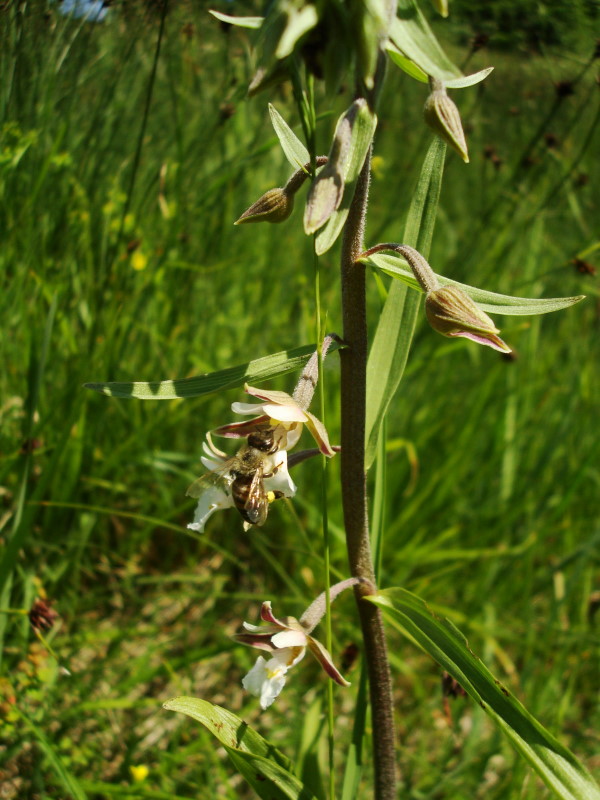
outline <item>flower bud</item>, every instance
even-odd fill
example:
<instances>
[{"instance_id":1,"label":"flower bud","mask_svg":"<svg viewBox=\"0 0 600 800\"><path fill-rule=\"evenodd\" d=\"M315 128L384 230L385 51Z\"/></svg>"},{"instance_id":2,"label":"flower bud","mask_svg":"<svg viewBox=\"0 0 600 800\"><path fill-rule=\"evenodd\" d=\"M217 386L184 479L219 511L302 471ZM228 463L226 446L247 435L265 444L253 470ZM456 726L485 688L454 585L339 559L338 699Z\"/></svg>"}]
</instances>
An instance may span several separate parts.
<instances>
[{"instance_id":1,"label":"flower bud","mask_svg":"<svg viewBox=\"0 0 600 800\"><path fill-rule=\"evenodd\" d=\"M469 162L467 147L459 112L456 106L447 93L443 83L435 79L430 78L431 92L424 106L424 118L426 122L443 140L457 151L465 163Z\"/></svg>"},{"instance_id":2,"label":"flower bud","mask_svg":"<svg viewBox=\"0 0 600 800\"><path fill-rule=\"evenodd\" d=\"M436 10L442 17L447 18L449 13L448 0L432 0L433 5Z\"/></svg>"},{"instance_id":3,"label":"flower bud","mask_svg":"<svg viewBox=\"0 0 600 800\"><path fill-rule=\"evenodd\" d=\"M294 202L293 194L285 189L279 187L271 189L266 192L244 212L234 224L238 224L265 221L273 223L277 223L285 221L292 213Z\"/></svg>"},{"instance_id":4,"label":"flower bud","mask_svg":"<svg viewBox=\"0 0 600 800\"><path fill-rule=\"evenodd\" d=\"M425 308L428 321L435 330L443 335L450 337L463 337L468 338L480 344L486 345L504 353L513 352L498 335L499 331L495 326L491 318L462 290L458 287L447 285L428 293L426 297Z\"/></svg>"}]
</instances>

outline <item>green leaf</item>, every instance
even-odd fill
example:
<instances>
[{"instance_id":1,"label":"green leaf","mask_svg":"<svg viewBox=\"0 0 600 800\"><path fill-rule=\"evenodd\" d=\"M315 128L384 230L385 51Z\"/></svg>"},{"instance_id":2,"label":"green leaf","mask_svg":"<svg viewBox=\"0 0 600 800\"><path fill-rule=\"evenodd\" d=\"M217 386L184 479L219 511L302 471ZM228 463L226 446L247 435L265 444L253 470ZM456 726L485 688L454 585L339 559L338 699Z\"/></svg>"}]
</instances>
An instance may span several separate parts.
<instances>
[{"instance_id":1,"label":"green leaf","mask_svg":"<svg viewBox=\"0 0 600 800\"><path fill-rule=\"evenodd\" d=\"M252 29L257 29L261 27L264 19L263 17L252 17L254 16L239 17L230 15L214 10L208 9L210 14L220 21L236 26Z\"/></svg>"},{"instance_id":2,"label":"green leaf","mask_svg":"<svg viewBox=\"0 0 600 800\"><path fill-rule=\"evenodd\" d=\"M582 300L585 296L578 296L558 298L524 298L499 294L457 282L442 275L437 275L441 284L459 287L475 301L481 309L489 313L502 314L511 316L532 315L544 314L567 308ZM362 261L372 267L380 270L422 293L423 291L404 259L400 257L382 254L378 253Z\"/></svg>"},{"instance_id":3,"label":"green leaf","mask_svg":"<svg viewBox=\"0 0 600 800\"><path fill-rule=\"evenodd\" d=\"M247 382L252 384L274 378L292 371L302 368L316 349L315 345L307 345L277 353L236 366L201 376L183 379L146 382L124 382L86 383L84 387L112 397L141 399L146 400L167 400L196 397L243 385ZM333 352L341 346L333 341L328 352Z\"/></svg>"},{"instance_id":4,"label":"green leaf","mask_svg":"<svg viewBox=\"0 0 600 800\"><path fill-rule=\"evenodd\" d=\"M295 134L272 104L268 104L269 112L272 124L284 152L289 162L295 169L304 168L305 165L310 162L310 156L308 150Z\"/></svg>"},{"instance_id":5,"label":"green leaf","mask_svg":"<svg viewBox=\"0 0 600 800\"><path fill-rule=\"evenodd\" d=\"M302 7L296 8L291 4L287 4L285 14L287 18L285 26L279 39L275 53L276 59L283 59L291 54L297 42L309 31L316 26L318 19L318 14L314 5L306 4Z\"/></svg>"},{"instance_id":6,"label":"green leaf","mask_svg":"<svg viewBox=\"0 0 600 800\"><path fill-rule=\"evenodd\" d=\"M393 281L376 329L367 365L367 404L365 469L371 465L375 456L380 428L388 407L398 387L404 371L414 331L421 298L398 281ZM446 146L437 136L427 152L408 214L403 241L419 250L426 258L429 252L441 186Z\"/></svg>"},{"instance_id":7,"label":"green leaf","mask_svg":"<svg viewBox=\"0 0 600 800\"><path fill-rule=\"evenodd\" d=\"M353 725L352 737L347 753L342 787L341 800L354 800L358 797L364 762L368 760L368 754L365 758L365 751L369 747L365 740L367 723L368 696L367 683L367 670L364 655L361 661L361 669L355 708L356 708Z\"/></svg>"},{"instance_id":8,"label":"green leaf","mask_svg":"<svg viewBox=\"0 0 600 800\"><path fill-rule=\"evenodd\" d=\"M452 79L445 82L445 87L453 89L466 88L476 84L482 81L493 71L494 67L489 67L470 75L459 78Z\"/></svg>"},{"instance_id":9,"label":"green leaf","mask_svg":"<svg viewBox=\"0 0 600 800\"><path fill-rule=\"evenodd\" d=\"M399 0L398 7L398 17L394 19L389 31L389 39L386 49L392 52L398 52L412 61L427 75L446 81L461 77L461 73L457 66L447 57L414 0Z\"/></svg>"},{"instance_id":10,"label":"green leaf","mask_svg":"<svg viewBox=\"0 0 600 800\"><path fill-rule=\"evenodd\" d=\"M313 183L307 202L307 211L304 222L306 233L313 233L317 228L318 208L314 214L309 210L312 198L318 190L319 183L332 180L340 182L343 192L333 211L328 218L320 218L321 229L317 233L315 246L317 254L321 255L331 248L341 231L348 215L356 184L374 135L377 124L377 117L363 98L354 102L338 121L330 154L330 160Z\"/></svg>"},{"instance_id":11,"label":"green leaf","mask_svg":"<svg viewBox=\"0 0 600 800\"><path fill-rule=\"evenodd\" d=\"M314 794L293 774L291 762L271 744L250 727L241 719L225 709L200 699L188 697L179 697L168 701L163 707L168 710L179 711L201 723L221 742L235 766L260 797L266 800L313 800Z\"/></svg>"},{"instance_id":12,"label":"green leaf","mask_svg":"<svg viewBox=\"0 0 600 800\"><path fill-rule=\"evenodd\" d=\"M381 608L386 618L406 633L445 670L451 674L465 690L483 709L506 735L518 751L530 764L550 789L565 800L600 800L600 789L586 769L569 750L557 741L489 671L481 661L472 653L464 636L450 621L438 619L420 598L401 588L391 588L367 599Z\"/></svg>"},{"instance_id":13,"label":"green leaf","mask_svg":"<svg viewBox=\"0 0 600 800\"><path fill-rule=\"evenodd\" d=\"M428 75L412 61L397 50L393 49L393 44L388 42L387 51L390 60L394 63L410 76L419 81L424 83L428 83Z\"/></svg>"}]
</instances>

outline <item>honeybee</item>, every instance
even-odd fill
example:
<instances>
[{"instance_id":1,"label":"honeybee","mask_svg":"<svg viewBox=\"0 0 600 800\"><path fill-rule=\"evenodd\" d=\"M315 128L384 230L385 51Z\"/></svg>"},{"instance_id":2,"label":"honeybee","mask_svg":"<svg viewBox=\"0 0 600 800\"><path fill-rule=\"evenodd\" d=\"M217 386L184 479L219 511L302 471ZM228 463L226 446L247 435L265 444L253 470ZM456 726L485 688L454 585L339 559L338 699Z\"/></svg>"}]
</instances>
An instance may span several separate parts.
<instances>
[{"instance_id":1,"label":"honeybee","mask_svg":"<svg viewBox=\"0 0 600 800\"><path fill-rule=\"evenodd\" d=\"M275 499L282 497L283 493L279 491L268 493L263 481L276 473L278 467L274 466L269 473L265 472L266 456L272 455L278 450L279 442L274 440L274 432L272 428L266 428L252 433L247 437L247 441L232 458L228 459L216 469L203 475L191 484L186 493L190 497L199 498L208 487L218 485L226 494L231 496L235 506L247 524L261 526L267 519L269 504L269 494L273 494Z\"/></svg>"}]
</instances>

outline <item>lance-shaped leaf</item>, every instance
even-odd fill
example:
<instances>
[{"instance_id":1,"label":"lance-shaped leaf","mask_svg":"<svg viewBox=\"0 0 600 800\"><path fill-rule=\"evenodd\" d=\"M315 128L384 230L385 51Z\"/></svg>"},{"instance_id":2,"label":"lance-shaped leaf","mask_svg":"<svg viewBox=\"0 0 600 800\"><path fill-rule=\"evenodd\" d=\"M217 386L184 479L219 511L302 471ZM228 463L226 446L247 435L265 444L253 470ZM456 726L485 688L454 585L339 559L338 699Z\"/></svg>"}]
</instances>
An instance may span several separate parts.
<instances>
[{"instance_id":1,"label":"lance-shaped leaf","mask_svg":"<svg viewBox=\"0 0 600 800\"><path fill-rule=\"evenodd\" d=\"M428 75L445 81L461 77L461 73L458 68L446 55L414 0L399 0L398 7L398 17L394 19L390 28L388 43L386 47L391 57L401 68L405 68L402 61L394 58L393 54L398 53L413 62L421 70L425 77L420 77L413 71L412 76L420 80L427 80Z\"/></svg>"},{"instance_id":2,"label":"lance-shaped leaf","mask_svg":"<svg viewBox=\"0 0 600 800\"><path fill-rule=\"evenodd\" d=\"M483 80L493 71L494 67L489 67L470 75L445 81L444 84L446 89L453 89L466 88L475 85Z\"/></svg>"},{"instance_id":3,"label":"lance-shaped leaf","mask_svg":"<svg viewBox=\"0 0 600 800\"><path fill-rule=\"evenodd\" d=\"M256 29L260 28L263 22L264 18L259 16L252 17L254 16L239 17L230 15L214 10L209 10L210 14L220 21L227 23L234 26L247 28L250 29Z\"/></svg>"},{"instance_id":4,"label":"lance-shaped leaf","mask_svg":"<svg viewBox=\"0 0 600 800\"><path fill-rule=\"evenodd\" d=\"M304 168L304 165L310 162L310 156L308 151L273 105L269 104L269 113L273 127L286 157L294 169Z\"/></svg>"},{"instance_id":5,"label":"lance-shaped leaf","mask_svg":"<svg viewBox=\"0 0 600 800\"><path fill-rule=\"evenodd\" d=\"M314 800L314 793L293 772L292 764L285 756L241 719L225 709L200 699L188 697L177 697L164 704L165 709L181 712L204 725L211 734L222 744L236 768L258 795L265 800Z\"/></svg>"},{"instance_id":6,"label":"lance-shaped leaf","mask_svg":"<svg viewBox=\"0 0 600 800\"><path fill-rule=\"evenodd\" d=\"M544 314L564 309L584 299L584 295L578 296L555 298L526 298L499 294L468 285L463 284L436 273L438 280L442 286L455 286L463 290L485 312L495 314L503 314L511 316L532 315ZM373 268L378 269L418 291L423 292L406 261L401 257L378 253L363 260L367 264Z\"/></svg>"},{"instance_id":7,"label":"lance-shaped leaf","mask_svg":"<svg viewBox=\"0 0 600 800\"><path fill-rule=\"evenodd\" d=\"M367 402L365 467L369 467L374 460L381 423L397 389L404 371L414 331L421 297L396 281L391 287L378 323L367 365ZM403 237L403 242L416 249L427 259L429 252L440 192L446 146L442 141L436 138L432 143L425 158L419 179L411 202Z\"/></svg>"},{"instance_id":8,"label":"lance-shaped leaf","mask_svg":"<svg viewBox=\"0 0 600 800\"><path fill-rule=\"evenodd\" d=\"M403 631L453 677L490 717L554 793L565 800L600 800L600 789L586 769L569 750L553 737L490 672L471 650L464 635L449 621L437 618L419 597L401 588L391 588L367 599L381 608L384 615L390 622Z\"/></svg>"},{"instance_id":9,"label":"lance-shaped leaf","mask_svg":"<svg viewBox=\"0 0 600 800\"><path fill-rule=\"evenodd\" d=\"M278 42L275 54L276 59L282 59L290 55L299 39L316 25L318 21L318 15L315 6L311 4L300 4L291 0L284 0L279 4L285 9L286 19L286 23Z\"/></svg>"},{"instance_id":10,"label":"lance-shaped leaf","mask_svg":"<svg viewBox=\"0 0 600 800\"><path fill-rule=\"evenodd\" d=\"M271 5L260 29L258 48L260 54L258 69L250 85L249 93L254 94L271 84L283 80L288 70L280 71L281 61L291 54L300 39L318 23L318 14L315 6L303 0L274 0Z\"/></svg>"},{"instance_id":11,"label":"lance-shaped leaf","mask_svg":"<svg viewBox=\"0 0 600 800\"><path fill-rule=\"evenodd\" d=\"M133 398L145 400L167 400L196 397L243 385L247 382L261 382L302 368L308 361L315 349L315 345L307 345L274 354L239 365L200 376L176 380L124 382L88 383L84 387L109 396L124 398ZM330 353L339 348L339 343L333 342L330 347Z\"/></svg>"},{"instance_id":12,"label":"lance-shaped leaf","mask_svg":"<svg viewBox=\"0 0 600 800\"><path fill-rule=\"evenodd\" d=\"M333 245L344 225L354 193L356 183L371 144L377 123L377 117L363 98L355 101L338 121L328 162L314 181L308 196L304 219L305 232L309 235L317 231L316 248L318 254L324 253Z\"/></svg>"},{"instance_id":13,"label":"lance-shaped leaf","mask_svg":"<svg viewBox=\"0 0 600 800\"><path fill-rule=\"evenodd\" d=\"M358 72L368 89L373 88L377 63L382 42L387 40L387 33L389 25L395 14L395 3L391 3L387 0L366 0L355 4L355 13L351 15L354 23L352 38L355 43Z\"/></svg>"}]
</instances>

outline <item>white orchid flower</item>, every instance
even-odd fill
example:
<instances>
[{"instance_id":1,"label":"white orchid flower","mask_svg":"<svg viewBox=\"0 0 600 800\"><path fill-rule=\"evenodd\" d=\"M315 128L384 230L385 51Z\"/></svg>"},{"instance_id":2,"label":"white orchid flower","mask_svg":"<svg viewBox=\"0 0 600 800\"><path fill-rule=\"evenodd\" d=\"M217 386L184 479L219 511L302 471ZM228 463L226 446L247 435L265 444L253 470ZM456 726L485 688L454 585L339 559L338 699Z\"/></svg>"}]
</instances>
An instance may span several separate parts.
<instances>
[{"instance_id":1,"label":"white orchid flower","mask_svg":"<svg viewBox=\"0 0 600 800\"><path fill-rule=\"evenodd\" d=\"M245 392L260 399L261 403L248 403L234 402L231 407L233 412L240 415L254 415L253 419L219 427L212 432L216 435L231 438L239 438L247 436L253 431L269 426L273 429L275 439L282 449L289 450L296 445L302 432L302 426L306 425L322 453L330 457L336 454L329 443L327 432L320 420L307 410L293 397L286 392L260 389L245 385Z\"/></svg>"},{"instance_id":2,"label":"white orchid flower","mask_svg":"<svg viewBox=\"0 0 600 800\"><path fill-rule=\"evenodd\" d=\"M193 522L187 525L188 528L201 534L209 517L217 511L235 507L232 485L234 477L231 471L235 466L235 460L215 447L209 435L203 445L204 454L201 458L202 463L209 472L202 476L189 487L187 494L198 498L198 503L195 510ZM289 473L287 465L287 451L278 450L272 454L264 453L262 469L264 476L262 480L268 501L272 502L275 498L293 497L297 489ZM246 521L243 528L247 529L251 526Z\"/></svg>"},{"instance_id":3,"label":"white orchid flower","mask_svg":"<svg viewBox=\"0 0 600 800\"><path fill-rule=\"evenodd\" d=\"M273 614L270 601L265 601L261 608L261 618L267 625L255 625L243 622L244 632L233 636L234 640L267 652L272 656L268 661L260 655L254 666L241 682L247 691L257 697L263 710L269 707L280 693L286 682L286 673L303 659L307 647L333 681L343 686L350 685L337 669L328 650L310 634L324 615L326 607L325 593L322 593L308 608L299 620L288 616L279 619ZM358 578L351 578L331 586L330 597L332 601L344 590L361 582Z\"/></svg>"}]
</instances>

